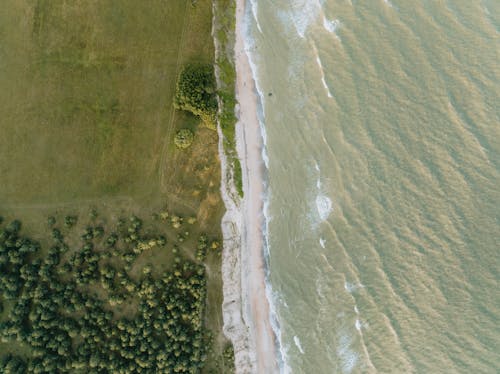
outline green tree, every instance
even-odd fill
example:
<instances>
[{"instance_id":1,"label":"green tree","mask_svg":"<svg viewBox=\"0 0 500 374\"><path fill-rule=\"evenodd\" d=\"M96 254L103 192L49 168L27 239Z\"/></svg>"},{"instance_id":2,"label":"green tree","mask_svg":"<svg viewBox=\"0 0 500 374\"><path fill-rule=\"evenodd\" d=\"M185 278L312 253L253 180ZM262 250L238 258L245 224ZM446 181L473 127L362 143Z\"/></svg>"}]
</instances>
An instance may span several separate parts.
<instances>
[{"instance_id":1,"label":"green tree","mask_svg":"<svg viewBox=\"0 0 500 374\"><path fill-rule=\"evenodd\" d=\"M195 115L199 116L203 122L208 128L215 129L216 125L217 101L215 93L215 79L212 65L196 64L188 64L183 69L180 74L177 84L176 93L174 100L174 108L191 112Z\"/></svg>"}]
</instances>

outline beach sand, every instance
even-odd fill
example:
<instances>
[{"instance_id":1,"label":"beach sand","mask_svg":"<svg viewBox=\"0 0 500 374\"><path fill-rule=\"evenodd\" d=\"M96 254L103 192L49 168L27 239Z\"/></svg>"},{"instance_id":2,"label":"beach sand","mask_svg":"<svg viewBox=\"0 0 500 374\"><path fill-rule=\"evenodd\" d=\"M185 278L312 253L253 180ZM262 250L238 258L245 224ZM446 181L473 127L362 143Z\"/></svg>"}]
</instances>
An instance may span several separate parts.
<instances>
[{"instance_id":1,"label":"beach sand","mask_svg":"<svg viewBox=\"0 0 500 374\"><path fill-rule=\"evenodd\" d=\"M222 146L222 135L219 128L221 164L223 175L221 188L227 211L221 222L224 236L223 276L224 280L224 301L223 305L224 323L224 332L234 344L237 373L278 373L275 336L271 326L269 302L266 296L263 228L264 224L263 203L265 166L262 157L263 141L258 118L258 98L247 53L245 49L245 30L244 19L246 0L237 0L235 56L237 75L236 95L239 104L237 110L238 122L236 126L237 148L242 167L244 198L240 200L228 180L231 180Z\"/></svg>"}]
</instances>

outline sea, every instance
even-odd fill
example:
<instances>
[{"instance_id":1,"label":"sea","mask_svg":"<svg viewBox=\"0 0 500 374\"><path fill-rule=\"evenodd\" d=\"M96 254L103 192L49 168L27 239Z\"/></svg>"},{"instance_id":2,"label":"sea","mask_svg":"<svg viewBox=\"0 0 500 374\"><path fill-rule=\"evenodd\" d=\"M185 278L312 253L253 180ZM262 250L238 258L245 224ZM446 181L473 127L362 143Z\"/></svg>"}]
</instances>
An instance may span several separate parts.
<instances>
[{"instance_id":1,"label":"sea","mask_svg":"<svg viewBox=\"0 0 500 374\"><path fill-rule=\"evenodd\" d=\"M246 44L260 100L260 122L265 143L266 183L266 249L268 294L272 307L272 321L279 345L281 373L500 373L500 0L248 0L246 10Z\"/></svg>"}]
</instances>

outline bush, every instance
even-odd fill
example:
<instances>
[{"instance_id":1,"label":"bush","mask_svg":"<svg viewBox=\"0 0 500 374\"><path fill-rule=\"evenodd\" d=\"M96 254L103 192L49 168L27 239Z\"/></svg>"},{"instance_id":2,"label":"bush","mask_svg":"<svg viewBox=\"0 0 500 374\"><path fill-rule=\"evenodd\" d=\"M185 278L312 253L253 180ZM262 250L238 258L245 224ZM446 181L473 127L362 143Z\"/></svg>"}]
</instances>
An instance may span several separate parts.
<instances>
[{"instance_id":1,"label":"bush","mask_svg":"<svg viewBox=\"0 0 500 374\"><path fill-rule=\"evenodd\" d=\"M174 108L188 111L200 117L206 127L216 130L217 101L215 93L215 79L212 65L190 64L184 67L179 77L176 88L176 92L174 100Z\"/></svg>"},{"instance_id":2,"label":"bush","mask_svg":"<svg viewBox=\"0 0 500 374\"><path fill-rule=\"evenodd\" d=\"M65 217L64 222L65 227L69 228L73 227L76 223L77 221L77 217L75 216L71 216L69 215Z\"/></svg>"},{"instance_id":3,"label":"bush","mask_svg":"<svg viewBox=\"0 0 500 374\"><path fill-rule=\"evenodd\" d=\"M181 149L185 149L189 147L192 143L194 138L194 135L192 131L188 129L180 129L176 134L175 139L174 137L174 142L177 147Z\"/></svg>"}]
</instances>

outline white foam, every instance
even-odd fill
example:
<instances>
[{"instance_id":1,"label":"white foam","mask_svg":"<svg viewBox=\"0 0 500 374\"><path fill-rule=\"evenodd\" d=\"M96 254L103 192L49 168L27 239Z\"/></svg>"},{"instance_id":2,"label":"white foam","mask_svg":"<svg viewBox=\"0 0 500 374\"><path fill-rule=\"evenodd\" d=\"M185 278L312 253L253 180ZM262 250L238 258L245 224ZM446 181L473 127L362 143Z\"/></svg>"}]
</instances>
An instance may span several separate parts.
<instances>
[{"instance_id":1,"label":"white foam","mask_svg":"<svg viewBox=\"0 0 500 374\"><path fill-rule=\"evenodd\" d=\"M323 85L327 92L327 96L330 98L333 98L333 96L330 91L329 88L326 83L324 75L323 77L322 75L321 80Z\"/></svg>"},{"instance_id":2,"label":"white foam","mask_svg":"<svg viewBox=\"0 0 500 374\"><path fill-rule=\"evenodd\" d=\"M257 26L258 30L262 33L262 31L258 18L258 8L257 1L255 0L251 0L251 6L252 14Z\"/></svg>"},{"instance_id":3,"label":"white foam","mask_svg":"<svg viewBox=\"0 0 500 374\"><path fill-rule=\"evenodd\" d=\"M355 313L359 315L359 311L356 305L355 304L354 309Z\"/></svg>"},{"instance_id":4,"label":"white foam","mask_svg":"<svg viewBox=\"0 0 500 374\"><path fill-rule=\"evenodd\" d=\"M316 57L316 61L319 68L320 69L321 79L322 84L326 91L327 95L329 98L333 98L333 96L326 82L325 77L323 66L317 50L315 46L313 44L313 49L315 53Z\"/></svg>"},{"instance_id":5,"label":"white foam","mask_svg":"<svg viewBox=\"0 0 500 374\"><path fill-rule=\"evenodd\" d=\"M292 0L291 3L290 16L294 25L298 35L303 39L309 27L319 16L322 12L322 6L320 1L316 0Z\"/></svg>"},{"instance_id":6,"label":"white foam","mask_svg":"<svg viewBox=\"0 0 500 374\"><path fill-rule=\"evenodd\" d=\"M318 195L316 198L316 206L319 216L322 221L325 221L329 216L332 210L332 202L330 198L324 195Z\"/></svg>"},{"instance_id":7,"label":"white foam","mask_svg":"<svg viewBox=\"0 0 500 374\"><path fill-rule=\"evenodd\" d=\"M336 19L332 20L328 20L325 16L323 19L323 25L326 30L331 33L338 37L338 36L336 33L337 30L340 26L340 21Z\"/></svg>"},{"instance_id":8,"label":"white foam","mask_svg":"<svg viewBox=\"0 0 500 374\"><path fill-rule=\"evenodd\" d=\"M319 177L318 178L316 184L317 189L321 189L321 181ZM315 160L315 169L318 173L319 175L320 173L320 169L318 164Z\"/></svg>"},{"instance_id":9,"label":"white foam","mask_svg":"<svg viewBox=\"0 0 500 374\"><path fill-rule=\"evenodd\" d=\"M347 292L352 294L353 293L357 291L359 289L364 287L365 286L359 283L358 284L350 283L346 281L344 284L344 287Z\"/></svg>"},{"instance_id":10,"label":"white foam","mask_svg":"<svg viewBox=\"0 0 500 374\"><path fill-rule=\"evenodd\" d=\"M355 328L360 332L361 332L362 324L359 319L356 319L355 324Z\"/></svg>"},{"instance_id":11,"label":"white foam","mask_svg":"<svg viewBox=\"0 0 500 374\"><path fill-rule=\"evenodd\" d=\"M384 0L384 3L388 6L392 8L393 8L393 4L388 0Z\"/></svg>"},{"instance_id":12,"label":"white foam","mask_svg":"<svg viewBox=\"0 0 500 374\"><path fill-rule=\"evenodd\" d=\"M322 248L325 248L326 240L322 238L321 239L320 237L319 242Z\"/></svg>"},{"instance_id":13,"label":"white foam","mask_svg":"<svg viewBox=\"0 0 500 374\"><path fill-rule=\"evenodd\" d=\"M337 353L340 359L342 367L341 366L342 373L351 373L356 366L359 360L359 354L352 349L351 348L351 344L352 340L349 336L344 334L340 338L337 350Z\"/></svg>"},{"instance_id":14,"label":"white foam","mask_svg":"<svg viewBox=\"0 0 500 374\"><path fill-rule=\"evenodd\" d=\"M316 291L319 296L323 299L324 299L323 286L322 278L321 273L316 279L315 283L316 285Z\"/></svg>"},{"instance_id":15,"label":"white foam","mask_svg":"<svg viewBox=\"0 0 500 374\"><path fill-rule=\"evenodd\" d=\"M305 353L301 345L300 339L296 336L294 336L294 342L297 347L299 350L301 354L304 354Z\"/></svg>"}]
</instances>

